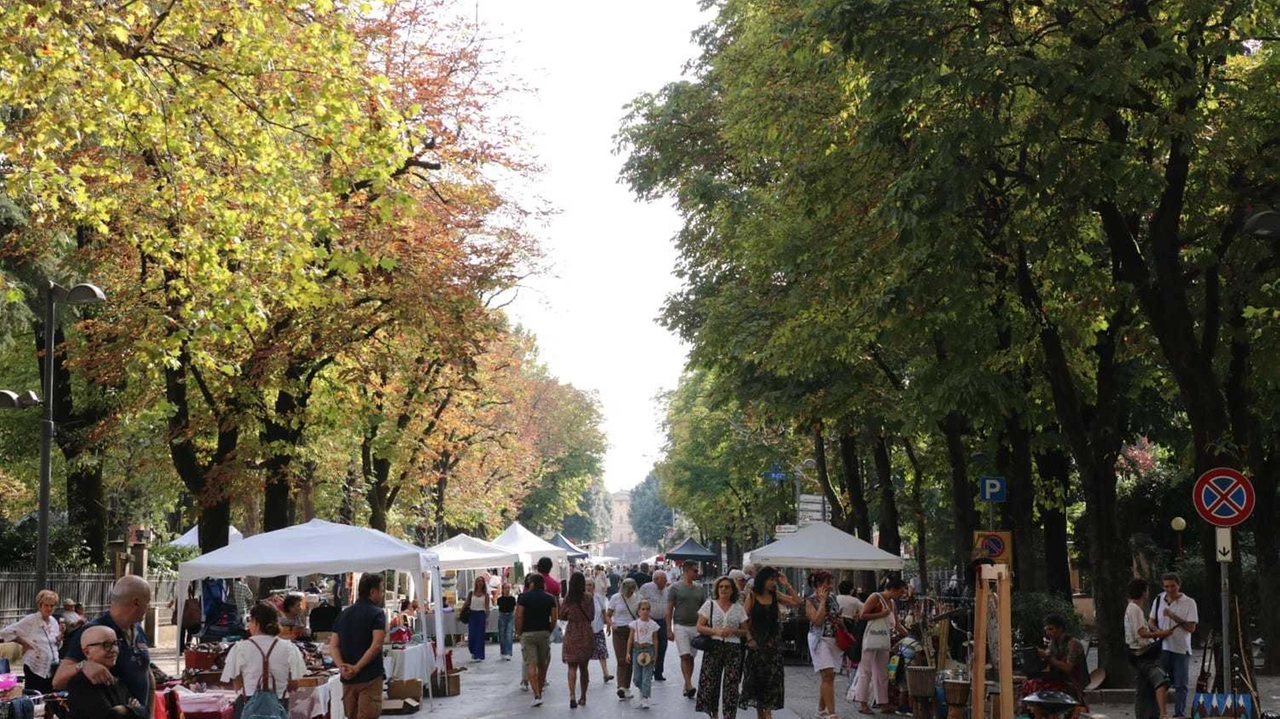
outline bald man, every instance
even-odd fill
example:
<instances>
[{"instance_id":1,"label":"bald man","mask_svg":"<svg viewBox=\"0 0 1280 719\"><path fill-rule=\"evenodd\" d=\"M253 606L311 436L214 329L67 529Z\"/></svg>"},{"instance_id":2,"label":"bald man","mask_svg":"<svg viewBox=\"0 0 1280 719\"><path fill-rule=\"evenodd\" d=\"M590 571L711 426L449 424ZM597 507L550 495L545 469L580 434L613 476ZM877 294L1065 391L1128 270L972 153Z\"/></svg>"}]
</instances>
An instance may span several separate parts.
<instances>
[{"instance_id":1,"label":"bald man","mask_svg":"<svg viewBox=\"0 0 1280 719\"><path fill-rule=\"evenodd\" d=\"M151 672L148 642L140 623L148 610L151 599L151 587L143 578L127 574L116 582L111 591L109 610L64 641L64 653L53 681L55 692L67 688L73 679L81 676L93 685L104 686L119 680L128 692L145 710L144 716L149 716L154 695L154 684ZM118 651L113 665L107 666L87 655L82 648L79 636L93 627L108 628L117 641Z\"/></svg>"},{"instance_id":2,"label":"bald man","mask_svg":"<svg viewBox=\"0 0 1280 719\"><path fill-rule=\"evenodd\" d=\"M92 683L85 674L77 674L68 682L67 689L71 715L77 719L144 719L145 708L138 700L131 696L123 684L113 676L111 682L104 684ZM78 645L87 659L110 670L116 665L119 652L118 638L114 630L104 625L86 626L78 635L79 639Z\"/></svg>"}]
</instances>

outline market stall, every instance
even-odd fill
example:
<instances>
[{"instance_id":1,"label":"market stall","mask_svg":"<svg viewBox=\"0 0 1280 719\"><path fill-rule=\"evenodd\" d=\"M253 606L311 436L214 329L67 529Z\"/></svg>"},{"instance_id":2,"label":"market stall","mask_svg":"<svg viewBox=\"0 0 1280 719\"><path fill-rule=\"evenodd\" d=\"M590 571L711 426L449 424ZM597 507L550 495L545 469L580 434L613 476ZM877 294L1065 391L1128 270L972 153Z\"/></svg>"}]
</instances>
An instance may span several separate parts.
<instances>
[{"instance_id":1,"label":"market stall","mask_svg":"<svg viewBox=\"0 0 1280 719\"><path fill-rule=\"evenodd\" d=\"M567 551L542 539L517 522L513 522L506 530L490 543L494 545L516 554L526 572L531 571L538 559L545 556L551 558L557 566L564 566L567 562Z\"/></svg>"},{"instance_id":2,"label":"market stall","mask_svg":"<svg viewBox=\"0 0 1280 719\"><path fill-rule=\"evenodd\" d=\"M905 565L903 559L826 523L814 522L800 528L795 532L745 554L744 562L760 567L823 569L831 570L898 571ZM781 626L785 656L789 661L808 663L808 621L801 611L786 611Z\"/></svg>"},{"instance_id":3,"label":"market stall","mask_svg":"<svg viewBox=\"0 0 1280 719\"><path fill-rule=\"evenodd\" d=\"M719 561L720 557L706 548L690 537L685 539L679 546L666 552L664 557L668 561L682 561L709 562L714 563Z\"/></svg>"},{"instance_id":4,"label":"market stall","mask_svg":"<svg viewBox=\"0 0 1280 719\"><path fill-rule=\"evenodd\" d=\"M561 533L557 533L548 541L552 544L565 550L568 559L575 562L589 558L590 553L580 548L568 539Z\"/></svg>"},{"instance_id":5,"label":"market stall","mask_svg":"<svg viewBox=\"0 0 1280 719\"><path fill-rule=\"evenodd\" d=\"M408 543L376 530L328 522L316 519L304 524L254 536L181 564L179 568L179 584L203 578L263 577L354 572L402 571L420 579L430 574L435 596L439 596L440 559L435 552ZM435 656L444 656L441 621L437 613L436 626L436 652L432 652L425 643L392 649L386 657L392 664L390 678L412 678L428 681L435 667ZM303 684L312 690L299 699L299 714L310 711L300 706L325 706L324 693L333 689L333 677L318 672Z\"/></svg>"},{"instance_id":6,"label":"market stall","mask_svg":"<svg viewBox=\"0 0 1280 719\"><path fill-rule=\"evenodd\" d=\"M168 546L173 547L184 547L199 548L198 526L195 526L175 540L169 542ZM228 527L228 545L243 540L243 534L233 526Z\"/></svg>"},{"instance_id":7,"label":"market stall","mask_svg":"<svg viewBox=\"0 0 1280 719\"><path fill-rule=\"evenodd\" d=\"M519 558L515 552L486 541L475 538L465 534L460 534L430 548L438 556L440 570L471 570L513 566Z\"/></svg>"}]
</instances>

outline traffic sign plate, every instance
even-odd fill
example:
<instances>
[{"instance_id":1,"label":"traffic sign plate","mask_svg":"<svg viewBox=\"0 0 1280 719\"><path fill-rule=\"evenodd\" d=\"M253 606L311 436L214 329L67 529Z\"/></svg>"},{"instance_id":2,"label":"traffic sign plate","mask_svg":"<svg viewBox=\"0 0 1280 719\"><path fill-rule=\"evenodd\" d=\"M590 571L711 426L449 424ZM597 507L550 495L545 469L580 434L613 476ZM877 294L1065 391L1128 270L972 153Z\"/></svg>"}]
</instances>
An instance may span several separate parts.
<instances>
[{"instance_id":1,"label":"traffic sign plate","mask_svg":"<svg viewBox=\"0 0 1280 719\"><path fill-rule=\"evenodd\" d=\"M1256 501L1254 489L1249 479L1237 471L1229 468L1216 468L1203 473L1196 482L1193 492L1193 500L1196 510L1204 520L1218 527L1233 527L1247 520L1253 511Z\"/></svg>"},{"instance_id":2,"label":"traffic sign plate","mask_svg":"<svg viewBox=\"0 0 1280 719\"><path fill-rule=\"evenodd\" d=\"M1005 502L1007 499L1007 481L1005 477L997 476L982 476L980 479L980 497L982 501L999 502Z\"/></svg>"}]
</instances>

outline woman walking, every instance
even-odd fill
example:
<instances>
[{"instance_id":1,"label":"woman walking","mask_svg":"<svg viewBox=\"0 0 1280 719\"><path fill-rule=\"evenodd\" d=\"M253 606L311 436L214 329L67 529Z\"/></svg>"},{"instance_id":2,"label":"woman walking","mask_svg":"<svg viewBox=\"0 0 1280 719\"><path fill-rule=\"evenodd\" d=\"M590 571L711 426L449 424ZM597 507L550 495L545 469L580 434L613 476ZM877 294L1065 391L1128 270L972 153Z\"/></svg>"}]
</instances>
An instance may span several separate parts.
<instances>
[{"instance_id":1,"label":"woman walking","mask_svg":"<svg viewBox=\"0 0 1280 719\"><path fill-rule=\"evenodd\" d=\"M703 712L713 718L735 719L738 705L742 666L741 641L748 635L746 614L738 599L738 588L732 579L724 576L716 580L712 599L708 599L698 611L697 633L711 638L711 648L704 653L698 684L695 707L696 711Z\"/></svg>"},{"instance_id":2,"label":"woman walking","mask_svg":"<svg viewBox=\"0 0 1280 719\"><path fill-rule=\"evenodd\" d=\"M819 718L837 717L834 690L834 674L840 665L842 655L836 644L836 623L839 619L839 607L832 590L833 576L823 569L810 574L808 582L813 592L807 597L805 607L810 626L808 641L814 671L821 675L819 702Z\"/></svg>"},{"instance_id":3,"label":"woman walking","mask_svg":"<svg viewBox=\"0 0 1280 719\"><path fill-rule=\"evenodd\" d=\"M625 654L619 656L620 676L622 672L621 667L625 666L628 673L634 671L635 683L640 693L639 708L645 709L649 708L650 691L655 669L657 653L656 645L659 626L650 616L650 603L646 600L639 600L638 605L639 616L625 627L627 631L628 643ZM635 584L634 580L628 578L625 582ZM626 698L620 690L620 698Z\"/></svg>"},{"instance_id":4,"label":"woman walking","mask_svg":"<svg viewBox=\"0 0 1280 719\"><path fill-rule=\"evenodd\" d=\"M587 594L585 576L580 572L574 572L569 580L567 593L560 610L560 617L567 621L563 636L562 659L568 666L568 682L571 710L585 704L589 679L589 665L595 650L595 640L592 624L595 613L595 605L592 597ZM581 694L575 699L575 684L580 676Z\"/></svg>"},{"instance_id":5,"label":"woman walking","mask_svg":"<svg viewBox=\"0 0 1280 719\"><path fill-rule=\"evenodd\" d=\"M759 571L751 588L746 595L744 610L748 619L748 648L743 660L743 677L739 708L755 707L758 719L771 719L773 710L782 708L784 703L784 671L782 662L780 642L779 602L793 607L802 601L790 595L777 593L779 577L785 582L785 576L772 567L765 567Z\"/></svg>"},{"instance_id":6,"label":"woman walking","mask_svg":"<svg viewBox=\"0 0 1280 719\"><path fill-rule=\"evenodd\" d=\"M605 598L597 590L596 580L586 580L586 594L592 598L594 606L594 616L592 622L592 626L594 637L594 648L591 659L599 660L602 668L603 681L607 683L614 678L608 671L608 660L609 656L605 631L605 616L607 609Z\"/></svg>"},{"instance_id":7,"label":"woman walking","mask_svg":"<svg viewBox=\"0 0 1280 719\"><path fill-rule=\"evenodd\" d=\"M620 701L630 697L634 664L628 660L631 655L630 644L631 624L640 618L639 604L643 603L638 594L638 589L635 579L627 578L621 582L619 591L611 597L606 614L607 621L612 628L612 637L615 654L617 658L617 695Z\"/></svg>"},{"instance_id":8,"label":"woman walking","mask_svg":"<svg viewBox=\"0 0 1280 719\"><path fill-rule=\"evenodd\" d=\"M469 611L467 626L468 648L473 661L483 661L485 657L485 632L490 603L490 597L486 580L482 577L476 577L472 592L468 595L466 607Z\"/></svg>"},{"instance_id":9,"label":"woman walking","mask_svg":"<svg viewBox=\"0 0 1280 719\"><path fill-rule=\"evenodd\" d=\"M498 616L498 622L497 626L501 657L503 661L511 661L513 654L514 626L514 615L516 604L516 597L511 594L512 586L504 581L501 585L501 595L497 598Z\"/></svg>"},{"instance_id":10,"label":"woman walking","mask_svg":"<svg viewBox=\"0 0 1280 719\"><path fill-rule=\"evenodd\" d=\"M51 616L58 604L58 595L50 590L40 590L36 596L37 611L24 617L0 630L0 639L17 643L23 647L24 689L51 694L53 673L59 658L58 646L61 640L59 623Z\"/></svg>"},{"instance_id":11,"label":"woman walking","mask_svg":"<svg viewBox=\"0 0 1280 719\"><path fill-rule=\"evenodd\" d=\"M859 703L859 711L864 714L874 714L870 705L870 684L873 680L877 706L887 709L888 701L888 667L892 636L897 626L897 620L894 602L906 594L906 583L900 579L891 579L883 591L870 595L864 605L861 616L867 623L862 642L862 654L851 698Z\"/></svg>"}]
</instances>

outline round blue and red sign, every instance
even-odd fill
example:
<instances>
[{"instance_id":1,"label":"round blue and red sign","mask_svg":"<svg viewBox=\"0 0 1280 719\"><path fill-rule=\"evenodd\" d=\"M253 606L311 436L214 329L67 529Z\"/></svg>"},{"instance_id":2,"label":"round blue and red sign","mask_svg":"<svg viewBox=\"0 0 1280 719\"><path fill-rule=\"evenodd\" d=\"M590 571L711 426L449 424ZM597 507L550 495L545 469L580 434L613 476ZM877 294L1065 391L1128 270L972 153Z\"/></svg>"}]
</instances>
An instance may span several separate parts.
<instances>
[{"instance_id":1,"label":"round blue and red sign","mask_svg":"<svg viewBox=\"0 0 1280 719\"><path fill-rule=\"evenodd\" d=\"M1256 502L1256 496L1251 481L1238 471L1228 468L1216 468L1203 473L1196 482L1193 492L1193 500L1197 511L1203 519L1217 527L1233 527L1247 520L1252 513Z\"/></svg>"}]
</instances>

